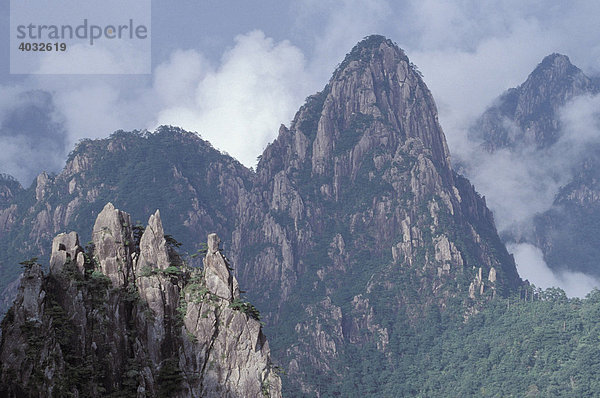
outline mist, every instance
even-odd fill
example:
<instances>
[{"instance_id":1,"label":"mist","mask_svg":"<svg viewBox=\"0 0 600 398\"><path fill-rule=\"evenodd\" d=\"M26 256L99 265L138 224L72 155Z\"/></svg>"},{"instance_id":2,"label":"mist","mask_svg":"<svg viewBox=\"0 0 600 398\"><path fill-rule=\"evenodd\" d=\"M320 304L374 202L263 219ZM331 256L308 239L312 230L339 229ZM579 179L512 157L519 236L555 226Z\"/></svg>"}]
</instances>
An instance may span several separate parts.
<instances>
[{"instance_id":1,"label":"mist","mask_svg":"<svg viewBox=\"0 0 600 398\"><path fill-rule=\"evenodd\" d=\"M560 137L556 143L544 150L525 145L516 149L502 149L489 153L481 147L481 142L474 140L462 144L463 151L459 160L465 172L480 193L486 196L488 206L494 211L498 231L508 242L508 249L514 254L520 275L539 287L561 287L571 296L583 297L594 287L600 287L600 281L594 277L578 272L554 271L548 267L544 260L541 250L530 243L519 243L525 241L533 241L534 217L556 206L554 202L560 188L570 181L580 164L588 155L591 149L600 145L600 96L583 95L575 98L558 111L561 126ZM517 130L518 126L508 126Z\"/></svg>"}]
</instances>

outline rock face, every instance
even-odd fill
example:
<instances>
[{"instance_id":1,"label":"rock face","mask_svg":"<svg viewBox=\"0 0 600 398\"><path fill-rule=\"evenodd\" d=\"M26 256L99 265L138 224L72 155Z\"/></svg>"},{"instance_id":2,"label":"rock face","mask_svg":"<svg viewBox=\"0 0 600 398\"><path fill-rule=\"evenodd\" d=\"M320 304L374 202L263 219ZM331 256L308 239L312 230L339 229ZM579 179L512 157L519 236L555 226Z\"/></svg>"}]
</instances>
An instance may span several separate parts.
<instances>
[{"instance_id":1,"label":"rock face","mask_svg":"<svg viewBox=\"0 0 600 398\"><path fill-rule=\"evenodd\" d=\"M574 97L585 94L594 94L600 92L600 88L596 82L587 76L578 68L571 64L567 56L555 53L545 57L524 83L518 87L510 89L499 98L494 106L490 107L482 116L473 128L473 134L482 138L486 149L492 151L501 148L514 148L529 145L539 148L546 148L554 144L559 139L560 125L558 114L561 107Z\"/></svg>"},{"instance_id":2,"label":"rock face","mask_svg":"<svg viewBox=\"0 0 600 398\"><path fill-rule=\"evenodd\" d=\"M172 127L162 127L153 132L115 132L110 138L99 140L84 140L72 151L62 172L55 176L41 173L30 188L24 189L10 176L0 176L0 268L0 292L19 276L20 270L14 266L24 259L36 256L46 263L49 259L52 239L61 231L82 231L81 242L90 242L93 222L108 201L129 210L134 224L148 219L156 208L162 209L167 229L180 238L189 250L200 243L192 237L207 235L214 231L228 241L234 228L237 210L251 186L252 173L237 161L215 149L197 135ZM9 307L0 307L1 314ZM5 299L11 301L14 296Z\"/></svg>"},{"instance_id":3,"label":"rock face","mask_svg":"<svg viewBox=\"0 0 600 398\"><path fill-rule=\"evenodd\" d=\"M441 311L461 317L477 309L478 304L498 294L503 295L519 290L520 282L513 260L497 237L491 212L467 180L453 172L444 135L437 121L437 111L430 93L416 68L396 45L381 36L371 36L359 43L340 65L323 91L309 98L298 112L289 128L282 126L277 139L266 148L258 165L252 200L256 208L244 214L233 236L234 253L241 253L235 262L242 265L239 276L243 283L267 294L252 298L266 312L268 324L287 338L272 341L275 353L289 374L288 393L293 396L304 394L314 395L357 394L351 385L367 375L353 366L363 352L374 352L378 363L393 365L398 346L388 343L422 322L427 311ZM348 372L353 373L352 382L346 381Z\"/></svg>"},{"instance_id":4,"label":"rock face","mask_svg":"<svg viewBox=\"0 0 600 398\"><path fill-rule=\"evenodd\" d=\"M281 397L281 382L270 361L269 347L260 324L258 311L250 304L240 299L237 281L229 272L229 263L220 250L218 236L209 234L209 249L204 262L204 270L188 268L166 240L159 211L152 215L142 235L135 238L128 214L117 209L109 202L98 216L94 228L93 245L86 250L80 247L77 233L61 234L54 238L49 275L44 275L38 263L31 262L26 266L16 300L3 322L0 346L0 395L8 397L33 396L74 396L97 397L119 393L123 396L152 397Z\"/></svg>"},{"instance_id":5,"label":"rock face","mask_svg":"<svg viewBox=\"0 0 600 398\"><path fill-rule=\"evenodd\" d=\"M6 174L0 174L0 208L4 209L6 206L11 204L16 195L23 191L21 184L15 179L11 176Z\"/></svg>"}]
</instances>

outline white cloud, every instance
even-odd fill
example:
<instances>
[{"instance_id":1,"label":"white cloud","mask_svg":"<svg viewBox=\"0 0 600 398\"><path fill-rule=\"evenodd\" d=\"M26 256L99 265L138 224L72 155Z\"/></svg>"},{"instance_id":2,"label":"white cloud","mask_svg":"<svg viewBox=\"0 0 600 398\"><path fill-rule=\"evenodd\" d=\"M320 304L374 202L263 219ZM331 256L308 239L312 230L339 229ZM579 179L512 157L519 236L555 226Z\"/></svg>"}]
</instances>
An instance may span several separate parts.
<instances>
[{"instance_id":1,"label":"white cloud","mask_svg":"<svg viewBox=\"0 0 600 398\"><path fill-rule=\"evenodd\" d=\"M328 79L333 71L336 64L340 63L353 46L364 37L371 34L384 34L384 26L396 17L388 1L384 0L372 0L367 2L359 0L303 0L294 4L296 17L295 26L301 35L310 37L311 54L310 71L320 79L319 90Z\"/></svg>"},{"instance_id":2,"label":"white cloud","mask_svg":"<svg viewBox=\"0 0 600 398\"><path fill-rule=\"evenodd\" d=\"M235 46L224 54L221 65L215 70L209 70L205 73L187 70L188 65L182 63L191 58L193 66L202 64L200 55L192 53L176 54L157 74L156 94L162 98L175 100L159 112L155 125L171 124L199 132L216 147L226 151L249 167L255 165L257 157L268 143L275 138L280 124L290 120L306 96L311 79L307 72L303 52L286 41L277 43L258 30L236 37ZM182 90L182 98L175 98L168 84L160 84L163 75L171 75L177 70L185 77L187 87L195 88L194 99L190 101L191 93L189 89ZM183 80L175 78L175 86L181 85Z\"/></svg>"},{"instance_id":3,"label":"white cloud","mask_svg":"<svg viewBox=\"0 0 600 398\"><path fill-rule=\"evenodd\" d=\"M17 96L34 88L51 93L57 119L61 120L67 132L67 141L62 150L37 148L41 153L29 153L27 149L15 150L20 145L26 145L27 136L5 143L13 155L20 154L32 166L22 173L13 167L13 160L8 155L0 158L3 172L15 174L25 185L41 171L58 171L68 153L80 138L104 138L115 130L152 129L161 124L170 124L199 132L216 147L229 153L249 167L255 165L257 157L268 143L275 138L280 124L289 122L307 95L312 93L309 87L315 83L308 73L303 53L287 41L276 42L258 30L236 37L234 46L225 52L219 65L215 67L206 60L202 53L192 50L175 50L167 61L157 66L153 76L67 76L33 75L14 88L4 88L0 97L0 121L18 105Z\"/></svg>"},{"instance_id":4,"label":"white cloud","mask_svg":"<svg viewBox=\"0 0 600 398\"><path fill-rule=\"evenodd\" d=\"M2 172L10 174L18 179L27 186L43 167L50 167L54 170L59 168L63 162L62 152L67 139L67 133L61 125L60 115L56 114L52 96L45 92L37 90L28 90L9 88L0 94L0 148L0 164L4 165Z\"/></svg>"},{"instance_id":5,"label":"white cloud","mask_svg":"<svg viewBox=\"0 0 600 398\"><path fill-rule=\"evenodd\" d=\"M409 56L419 67L438 104L441 122L447 137L450 148L454 156L467 157L472 145L467 138L468 127L493 101L499 95L510 87L514 87L523 82L544 56L555 51L552 41L535 20L522 21L513 23L511 32L500 37L494 36L480 41L473 51L461 49L447 48L432 51L424 50L409 51Z\"/></svg>"},{"instance_id":6,"label":"white cloud","mask_svg":"<svg viewBox=\"0 0 600 398\"><path fill-rule=\"evenodd\" d=\"M553 272L546 264L540 249L530 244L525 243L523 244L511 244L507 245L508 250L513 253L517 266L518 271L521 277L528 280L537 287L545 289L551 287L559 287L563 289L569 297L585 297L592 289L600 287L600 281L588 275L578 272L571 272L567 271L558 273Z\"/></svg>"},{"instance_id":7,"label":"white cloud","mask_svg":"<svg viewBox=\"0 0 600 398\"><path fill-rule=\"evenodd\" d=\"M562 126L559 140L549 149L542 151L529 147L525 147L513 150L501 149L491 154L481 149L478 142L463 140L464 149L461 155L467 167L468 176L475 185L478 191L486 196L488 205L494 212L497 225L500 231L509 231L518 237L531 231L534 216L551 208L558 190L569 181L575 169L593 144L600 144L600 96L586 96L579 96L564 106L559 112Z\"/></svg>"},{"instance_id":8,"label":"white cloud","mask_svg":"<svg viewBox=\"0 0 600 398\"><path fill-rule=\"evenodd\" d=\"M474 182L477 190L485 195L489 207L494 211L497 227L501 232L509 231L518 236L530 232L532 225L533 218L537 213L545 211L551 207L558 189L567 180L567 175L556 175L556 169L550 166L556 164L551 157L544 153L538 153L528 150L513 152L506 150L500 150L492 154L481 152L474 152L469 159L468 177Z\"/></svg>"},{"instance_id":9,"label":"white cloud","mask_svg":"<svg viewBox=\"0 0 600 398\"><path fill-rule=\"evenodd\" d=\"M560 110L560 117L563 128L563 133L558 143L561 146L570 150L569 157L575 157L592 143L600 143L600 96L584 95L575 98Z\"/></svg>"},{"instance_id":10,"label":"white cloud","mask_svg":"<svg viewBox=\"0 0 600 398\"><path fill-rule=\"evenodd\" d=\"M173 107L180 106L193 107L196 100L196 93L200 81L205 77L208 72L214 73L209 63L199 52L192 50L177 50L171 54L170 59L156 67L154 74L153 88L162 106L167 107Z\"/></svg>"}]
</instances>

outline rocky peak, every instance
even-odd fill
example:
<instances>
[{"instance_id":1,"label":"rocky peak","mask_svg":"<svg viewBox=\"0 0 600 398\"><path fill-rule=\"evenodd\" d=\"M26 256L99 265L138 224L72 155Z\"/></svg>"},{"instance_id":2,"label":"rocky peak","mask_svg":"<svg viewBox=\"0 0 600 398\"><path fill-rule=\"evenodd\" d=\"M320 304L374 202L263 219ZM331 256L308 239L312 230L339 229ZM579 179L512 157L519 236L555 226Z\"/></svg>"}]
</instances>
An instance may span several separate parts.
<instances>
[{"instance_id":1,"label":"rocky peak","mask_svg":"<svg viewBox=\"0 0 600 398\"><path fill-rule=\"evenodd\" d=\"M3 322L0 337L0 396L12 398L27 396L74 396L97 397L111 395L183 398L197 396L214 398L261 397L281 398L281 381L270 359L269 345L262 331L259 312L254 306L240 298L238 284L229 271L231 265L219 246L220 240L216 234L209 235L204 270L187 266L166 241L159 210L151 216L138 244L133 244L131 238L130 216L108 203L96 219L93 235L94 252L83 252L76 232L60 234L54 238L49 275L44 275L39 264L28 261L14 304Z\"/></svg>"},{"instance_id":2,"label":"rocky peak","mask_svg":"<svg viewBox=\"0 0 600 398\"><path fill-rule=\"evenodd\" d=\"M4 208L10 204L15 196L23 190L23 188L19 182L15 178L10 175L0 173L0 208Z\"/></svg>"},{"instance_id":3,"label":"rocky peak","mask_svg":"<svg viewBox=\"0 0 600 398\"><path fill-rule=\"evenodd\" d=\"M45 297L45 292L43 288L43 274L40 264L34 263L24 271L19 288L20 297L17 303L22 305L23 310L22 314L23 320L30 322L32 321L37 323L41 322L42 303Z\"/></svg>"},{"instance_id":4,"label":"rocky peak","mask_svg":"<svg viewBox=\"0 0 600 398\"><path fill-rule=\"evenodd\" d=\"M538 112L542 112L551 110L556 111L556 106L562 106L569 100L575 96L596 91L593 81L588 77L578 68L572 64L567 56L555 53L545 57L528 78L519 88L521 92L521 99L518 103L516 111L517 115L527 116L533 116Z\"/></svg>"},{"instance_id":5,"label":"rocky peak","mask_svg":"<svg viewBox=\"0 0 600 398\"><path fill-rule=\"evenodd\" d=\"M51 183L51 179L46 172L43 172L37 176L36 181L36 186L35 190L36 196L36 201L40 201L44 199L48 193L48 188Z\"/></svg>"},{"instance_id":6,"label":"rocky peak","mask_svg":"<svg viewBox=\"0 0 600 398\"><path fill-rule=\"evenodd\" d=\"M320 187L320 195L338 200L341 179L356 180L360 168L371 162L376 152L387 160L408 150L407 146L420 145L444 179L452 180L449 154L444 135L438 121L435 103L419 72L400 48L389 40L381 36L369 36L355 46L336 70L329 82L322 91L310 97L297 113L289 129L282 126L277 140L268 146L263 155L257 169L261 181L269 185L279 171L285 170L289 173L295 170L324 182L322 176L330 181Z\"/></svg>"},{"instance_id":7,"label":"rocky peak","mask_svg":"<svg viewBox=\"0 0 600 398\"><path fill-rule=\"evenodd\" d=\"M132 269L131 248L133 241L130 215L115 208L112 203L108 203L99 214L93 227L92 238L95 253L98 258L100 268L103 274L110 278L114 286L121 286L125 284L129 281Z\"/></svg>"},{"instance_id":8,"label":"rocky peak","mask_svg":"<svg viewBox=\"0 0 600 398\"><path fill-rule=\"evenodd\" d=\"M140 239L140 251L139 258L136 262L136 274L140 274L143 267L149 267L153 269L166 270L170 265L170 261L164 232L159 209L154 214L150 216L148 223Z\"/></svg>"},{"instance_id":9,"label":"rocky peak","mask_svg":"<svg viewBox=\"0 0 600 398\"><path fill-rule=\"evenodd\" d=\"M56 236L53 241L50 262L50 273L59 274L62 270L66 262L71 261L76 263L81 273L84 273L84 259L83 250L79 243L79 238L77 232L70 232L69 234L63 233Z\"/></svg>"},{"instance_id":10,"label":"rocky peak","mask_svg":"<svg viewBox=\"0 0 600 398\"><path fill-rule=\"evenodd\" d=\"M530 75L528 80L539 79L537 78L545 77L547 81L560 80L570 76L573 77L580 76L584 73L571 63L569 57L565 55L557 53L553 53L545 57L542 61L534 70Z\"/></svg>"},{"instance_id":11,"label":"rocky peak","mask_svg":"<svg viewBox=\"0 0 600 398\"><path fill-rule=\"evenodd\" d=\"M597 83L584 74L581 70L572 64L567 56L555 53L545 57L520 87L510 89L499 98L494 105L488 108L472 129L472 134L483 138L485 148L490 151L505 147L510 148L525 145L530 145L540 148L549 147L558 140L560 131L559 109L576 96L587 94L595 94L599 92L600 88Z\"/></svg>"},{"instance_id":12,"label":"rocky peak","mask_svg":"<svg viewBox=\"0 0 600 398\"><path fill-rule=\"evenodd\" d=\"M254 191L256 203L263 206L264 216L244 219L239 230L247 236L242 247L245 264L239 276L244 284L258 286L263 295L252 298L268 311L268 321L293 334L294 347L275 347L290 369L291 378L300 382L290 395L318 395L318 389L303 381L312 378L302 369L315 369L328 375L352 345L374 344L385 353L397 332L388 327L382 314L397 314L400 308L408 308L408 323L417 324L430 306L444 311L452 300L470 310L497 294L507 295L517 290L520 281L513 261L497 236L492 217L483 200L467 180L453 173L443 132L438 122L436 106L418 70L395 44L381 36L369 36L356 45L337 69L323 90L307 99L288 128L281 126L277 140L267 147L257 168L259 178ZM469 283L472 279L478 283L470 295ZM289 312L304 315L290 317Z\"/></svg>"},{"instance_id":13,"label":"rocky peak","mask_svg":"<svg viewBox=\"0 0 600 398\"><path fill-rule=\"evenodd\" d=\"M335 163L333 159L349 152L355 165L361 162L364 154L376 147L379 147L393 154L398 146L410 138L418 138L431 150L435 162L443 168L447 168L449 163L449 155L444 136L437 122L437 112L432 96L422 80L420 74L402 50L389 40L381 36L369 36L355 46L335 72L328 85L323 92L326 96L319 117L315 139L312 146L312 169L315 174L325 174L333 169Z\"/></svg>"},{"instance_id":14,"label":"rocky peak","mask_svg":"<svg viewBox=\"0 0 600 398\"><path fill-rule=\"evenodd\" d=\"M206 283L208 290L214 294L229 301L239 298L239 288L238 283L234 276L230 273L231 267L228 259L221 253L219 237L215 233L208 235L208 250L204 262L204 268Z\"/></svg>"}]
</instances>

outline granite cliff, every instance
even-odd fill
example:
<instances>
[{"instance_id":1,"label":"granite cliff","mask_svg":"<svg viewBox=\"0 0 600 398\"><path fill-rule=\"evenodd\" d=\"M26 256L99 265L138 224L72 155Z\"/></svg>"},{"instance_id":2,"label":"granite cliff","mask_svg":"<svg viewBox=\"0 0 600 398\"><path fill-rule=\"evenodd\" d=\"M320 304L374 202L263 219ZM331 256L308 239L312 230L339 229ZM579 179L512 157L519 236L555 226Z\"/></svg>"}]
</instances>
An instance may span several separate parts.
<instances>
[{"instance_id":1,"label":"granite cliff","mask_svg":"<svg viewBox=\"0 0 600 398\"><path fill-rule=\"evenodd\" d=\"M35 261L27 261L17 297L3 322L0 344L0 393L7 397L30 396L34 397L65 396L95 397L114 396L160 397L281 397L281 382L270 360L269 346L263 333L257 309L241 298L237 280L230 272L231 264L223 254L217 234L209 234L203 268L188 268L165 237L159 211L152 215L143 231L133 229L130 216L108 203L95 220L91 244L85 249L79 245L79 237L75 232L59 234L53 240L49 271L46 275Z\"/></svg>"},{"instance_id":2,"label":"granite cliff","mask_svg":"<svg viewBox=\"0 0 600 398\"><path fill-rule=\"evenodd\" d=\"M451 170L450 157L432 97L415 66L395 44L380 36L369 36L352 49L323 90L309 97L288 128L282 125L277 139L265 149L259 163L252 197L253 205L243 214L232 238L233 251L240 254L236 262L243 265L238 276L245 284L265 292L265 296L252 298L265 313L268 324L278 332L272 341L274 353L289 373L285 387L291 395L360 394L361 379L375 377L376 372L361 370L356 366L368 351L372 361L391 366L402 354L397 342L406 331L427 324L425 315L466 318L488 299L516 292L522 287L513 260L498 238L490 210L468 181ZM379 394L389 380L381 376ZM352 373L352 381L343 376ZM398 377L407 377L399 370Z\"/></svg>"}]
</instances>

